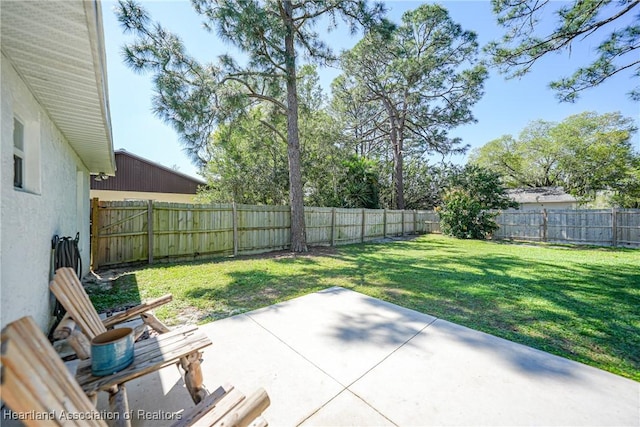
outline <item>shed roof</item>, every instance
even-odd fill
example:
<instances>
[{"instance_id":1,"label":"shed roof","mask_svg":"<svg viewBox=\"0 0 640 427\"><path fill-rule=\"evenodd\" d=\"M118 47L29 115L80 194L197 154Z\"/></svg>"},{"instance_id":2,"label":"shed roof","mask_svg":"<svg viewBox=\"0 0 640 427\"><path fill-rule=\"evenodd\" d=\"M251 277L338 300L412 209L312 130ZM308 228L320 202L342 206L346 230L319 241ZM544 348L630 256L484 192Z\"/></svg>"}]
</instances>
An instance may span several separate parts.
<instances>
[{"instance_id":1,"label":"shed roof","mask_svg":"<svg viewBox=\"0 0 640 427\"><path fill-rule=\"evenodd\" d=\"M108 98L105 49L103 35L101 7L99 0L88 1L76 0L59 1L32 0L28 1L1 1L0 26L1 49L52 120L91 173L113 174L115 169Z\"/></svg>"},{"instance_id":2,"label":"shed roof","mask_svg":"<svg viewBox=\"0 0 640 427\"><path fill-rule=\"evenodd\" d=\"M520 188L507 190L507 194L515 201L520 204L529 203L571 203L579 201L575 197L565 192L562 187L539 187L535 188Z\"/></svg>"},{"instance_id":3,"label":"shed roof","mask_svg":"<svg viewBox=\"0 0 640 427\"><path fill-rule=\"evenodd\" d=\"M115 152L115 157L117 168L116 176L100 181L91 180L91 189L102 190L167 193L186 194L196 194L199 186L204 186L206 182L174 170L157 163L121 149Z\"/></svg>"}]
</instances>

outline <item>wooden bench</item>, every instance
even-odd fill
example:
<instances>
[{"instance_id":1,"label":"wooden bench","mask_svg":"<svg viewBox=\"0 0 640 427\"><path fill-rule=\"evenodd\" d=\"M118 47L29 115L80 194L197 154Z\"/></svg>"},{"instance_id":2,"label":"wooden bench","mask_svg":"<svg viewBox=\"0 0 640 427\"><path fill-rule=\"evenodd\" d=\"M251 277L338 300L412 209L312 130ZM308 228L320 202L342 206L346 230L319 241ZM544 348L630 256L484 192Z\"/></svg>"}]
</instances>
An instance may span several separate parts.
<instances>
[{"instance_id":1,"label":"wooden bench","mask_svg":"<svg viewBox=\"0 0 640 427\"><path fill-rule=\"evenodd\" d=\"M2 331L0 338L2 372L0 384L0 395L5 403L26 426L87 426L106 427L105 418L116 418L113 413L108 416L98 410L75 380L44 335L39 329L31 317L24 317L7 325ZM230 386L226 385L215 390L192 409L181 414L182 418L173 426L180 427L193 425L204 426L266 426L268 422L260 415L271 404L265 389L259 389L248 398ZM180 346L181 333L173 331L168 335L174 344L169 345L169 340L161 345L149 343L141 351L157 355L163 348L170 351ZM112 383L117 384L127 375L119 372L113 379L106 377L87 379L85 389L97 390ZM131 419L119 411L115 424L129 426Z\"/></svg>"},{"instance_id":2,"label":"wooden bench","mask_svg":"<svg viewBox=\"0 0 640 427\"><path fill-rule=\"evenodd\" d=\"M171 296L167 295L152 302L135 307L115 316L102 320L93 306L81 282L72 268L59 268L49 286L52 292L67 311L68 318L74 321L87 338L86 343L111 327L134 316L141 315L145 323L150 325L161 334L152 340L149 345L142 343L136 343L134 364L123 371L121 382L107 387L102 386L92 389L88 384L92 382L84 376L78 379L81 385L86 389L90 396L98 390L104 390L110 393L110 400L118 399L117 394L126 395L123 383L178 361L185 372L184 377L186 386L194 402L199 403L208 393L203 384L200 362L202 355L199 350L211 344L210 340L204 335L195 332L196 327L180 329L173 333L152 314L148 310L171 300ZM154 345L156 349L165 349L173 346L177 338L181 344L168 353L148 354L142 350ZM75 353L86 353L90 351L86 348L78 348ZM72 332L74 326L64 326ZM78 375L83 373L80 369Z\"/></svg>"}]
</instances>

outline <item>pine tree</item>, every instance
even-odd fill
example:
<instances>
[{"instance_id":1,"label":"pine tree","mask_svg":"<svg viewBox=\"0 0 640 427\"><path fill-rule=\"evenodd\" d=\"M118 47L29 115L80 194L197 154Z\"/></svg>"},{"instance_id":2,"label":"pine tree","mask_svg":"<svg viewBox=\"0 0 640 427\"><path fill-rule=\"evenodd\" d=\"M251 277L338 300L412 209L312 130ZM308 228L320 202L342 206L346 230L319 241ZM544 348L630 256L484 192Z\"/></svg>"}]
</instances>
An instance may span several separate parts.
<instances>
[{"instance_id":1,"label":"pine tree","mask_svg":"<svg viewBox=\"0 0 640 427\"><path fill-rule=\"evenodd\" d=\"M230 56L223 56L217 64L203 64L189 56L179 38L165 30L160 24L152 23L144 9L133 0L119 0L118 17L126 31L132 31L137 37L133 43L125 47L125 61L136 70L153 72L156 92L154 102L156 114L173 125L180 134L188 152L197 160L206 157L207 140L218 124L227 120L239 111L251 107L253 101L267 101L287 116L287 140L289 171L289 197L291 212L291 249L296 252L307 251L305 231L298 117L297 71L300 54L321 65L334 60L333 53L313 27L325 16L334 28L337 24L336 18L342 18L354 32L360 25L369 26L378 22L385 11L378 3L370 8L365 0L266 0L191 0L196 12L203 16L205 28L248 55L248 62L242 66Z\"/></svg>"}]
</instances>

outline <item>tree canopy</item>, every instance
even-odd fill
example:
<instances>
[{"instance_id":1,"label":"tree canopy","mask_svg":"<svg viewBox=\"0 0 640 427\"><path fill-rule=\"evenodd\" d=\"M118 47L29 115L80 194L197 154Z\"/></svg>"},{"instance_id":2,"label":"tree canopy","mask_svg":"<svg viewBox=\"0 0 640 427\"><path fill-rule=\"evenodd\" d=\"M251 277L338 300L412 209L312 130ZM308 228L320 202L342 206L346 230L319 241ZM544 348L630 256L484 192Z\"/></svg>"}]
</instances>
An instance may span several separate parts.
<instances>
[{"instance_id":1,"label":"tree canopy","mask_svg":"<svg viewBox=\"0 0 640 427\"><path fill-rule=\"evenodd\" d=\"M286 116L274 109L269 103L264 102L256 105L227 124L220 125L209 142L207 150L211 159L204 169L209 186L199 195L200 201L215 202L226 202L235 201L239 203L285 205L288 199L288 174L286 128ZM343 174L343 160L352 153L340 145L341 136L339 123L327 112L325 97L319 84L319 79L315 66L305 65L298 72L300 141L303 186L306 204L318 206L342 206L338 197L338 182ZM265 127L264 122L268 122L270 127Z\"/></svg>"},{"instance_id":2,"label":"tree canopy","mask_svg":"<svg viewBox=\"0 0 640 427\"><path fill-rule=\"evenodd\" d=\"M404 175L403 163L406 156L420 156L435 152L443 154L464 152L465 148L459 139L448 137L448 131L456 126L474 121L471 108L482 96L483 83L488 74L478 59L478 46L475 33L465 30L451 19L446 9L437 5L425 4L403 14L401 25L396 28L385 27L368 33L354 48L342 57L344 76L333 84L341 99L353 99L345 110L362 123L360 127L353 127L352 135L362 147L378 141L381 134L387 142L387 150L393 160L394 206L399 209L405 208L403 179Z\"/></svg>"},{"instance_id":3,"label":"tree canopy","mask_svg":"<svg viewBox=\"0 0 640 427\"><path fill-rule=\"evenodd\" d=\"M582 65L571 75L552 82L550 86L557 91L558 97L561 101L574 102L582 91L600 84L626 69L632 69L636 78L640 77L640 20L638 0L575 0L568 3L558 3L547 0L492 0L493 10L499 23L507 30L501 40L490 43L487 47L487 51L492 54L494 63L509 77L518 77L527 73L538 60L551 53L564 51L571 52L572 45L587 39L592 40L602 36L602 40L596 48L597 56L591 63ZM542 15L550 12L551 4L561 4L553 11L557 19L554 29L548 29ZM637 84L629 94L636 101L640 100L640 88Z\"/></svg>"},{"instance_id":4,"label":"tree canopy","mask_svg":"<svg viewBox=\"0 0 640 427\"><path fill-rule=\"evenodd\" d=\"M541 121L532 122L522 131L517 139L508 134L490 142L472 152L469 162L488 168L501 175L506 185L513 187L528 187L561 186L574 195L584 199L592 197L597 190L623 191L623 182L633 183L633 171L639 155L633 148L631 141L632 136L636 130L632 119L624 117L619 113L598 114L594 112L586 112L565 118L561 123Z\"/></svg>"}]
</instances>

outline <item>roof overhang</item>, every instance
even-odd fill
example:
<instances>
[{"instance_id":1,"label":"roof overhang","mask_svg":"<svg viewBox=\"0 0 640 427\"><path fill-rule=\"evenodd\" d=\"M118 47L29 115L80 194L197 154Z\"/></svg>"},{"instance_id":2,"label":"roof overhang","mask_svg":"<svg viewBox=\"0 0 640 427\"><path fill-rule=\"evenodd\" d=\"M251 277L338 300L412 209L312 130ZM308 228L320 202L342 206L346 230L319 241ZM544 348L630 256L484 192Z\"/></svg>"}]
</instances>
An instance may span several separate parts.
<instances>
[{"instance_id":1,"label":"roof overhang","mask_svg":"<svg viewBox=\"0 0 640 427\"><path fill-rule=\"evenodd\" d=\"M1 51L11 62L18 73L90 172L114 175L115 168L108 97L106 62L103 33L101 7L99 0L30 1L12 0L1 0Z\"/></svg>"}]
</instances>

